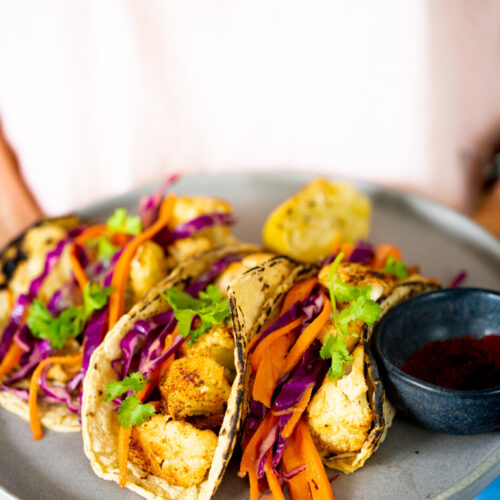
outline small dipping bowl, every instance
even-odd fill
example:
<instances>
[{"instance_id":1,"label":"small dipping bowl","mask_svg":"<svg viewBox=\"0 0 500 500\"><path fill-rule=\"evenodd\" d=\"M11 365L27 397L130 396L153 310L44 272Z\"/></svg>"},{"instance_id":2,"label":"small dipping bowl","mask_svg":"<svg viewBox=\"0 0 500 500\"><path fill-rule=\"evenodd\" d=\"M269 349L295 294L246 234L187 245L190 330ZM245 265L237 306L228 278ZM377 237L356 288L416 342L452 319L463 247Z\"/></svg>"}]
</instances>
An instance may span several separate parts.
<instances>
[{"instance_id":1,"label":"small dipping bowl","mask_svg":"<svg viewBox=\"0 0 500 500\"><path fill-rule=\"evenodd\" d=\"M374 331L374 348L388 397L395 406L420 424L435 431L452 434L472 434L492 431L500 428L500 386L492 389L474 390L456 390L444 388L422 381L402 371L402 366L411 355L430 342L468 336L478 338L490 334L500 334L500 293L483 289L469 288L450 288L419 295L400 304L390 311L381 320Z\"/></svg>"}]
</instances>

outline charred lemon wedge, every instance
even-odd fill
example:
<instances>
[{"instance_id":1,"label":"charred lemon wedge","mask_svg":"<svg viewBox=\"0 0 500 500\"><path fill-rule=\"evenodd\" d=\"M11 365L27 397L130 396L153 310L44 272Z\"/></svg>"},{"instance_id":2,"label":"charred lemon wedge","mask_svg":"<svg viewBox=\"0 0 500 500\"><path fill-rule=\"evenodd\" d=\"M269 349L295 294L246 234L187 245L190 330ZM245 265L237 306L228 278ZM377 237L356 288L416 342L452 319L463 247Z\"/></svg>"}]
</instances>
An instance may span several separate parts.
<instances>
[{"instance_id":1,"label":"charred lemon wedge","mask_svg":"<svg viewBox=\"0 0 500 500\"><path fill-rule=\"evenodd\" d=\"M267 219L263 231L263 243L266 248L280 254L286 255L300 261L313 262L328 256L331 252L333 242L340 237L342 242L354 243L360 238L367 238L369 231L371 212L371 204L369 198L358 191L351 185L346 183L334 183L325 179L320 178L314 180L292 197L276 208Z\"/></svg>"}]
</instances>

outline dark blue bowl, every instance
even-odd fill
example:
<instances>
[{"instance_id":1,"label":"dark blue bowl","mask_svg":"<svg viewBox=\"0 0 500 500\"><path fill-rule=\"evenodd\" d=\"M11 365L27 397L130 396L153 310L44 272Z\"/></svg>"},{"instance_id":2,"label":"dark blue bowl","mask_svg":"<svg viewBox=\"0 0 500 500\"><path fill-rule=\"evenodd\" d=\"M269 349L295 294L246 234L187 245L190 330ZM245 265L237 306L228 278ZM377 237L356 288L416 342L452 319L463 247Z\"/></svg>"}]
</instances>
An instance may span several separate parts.
<instances>
[{"instance_id":1,"label":"dark blue bowl","mask_svg":"<svg viewBox=\"0 0 500 500\"><path fill-rule=\"evenodd\" d=\"M430 342L471 335L478 337L495 333L500 334L500 293L487 290L470 288L456 288L436 291L420 295L402 303L385 315L377 326L374 333L374 347L388 397L396 407L422 425L435 431L453 434L474 434L500 429L500 388L472 391L452 390L439 387L412 377L401 370L402 365L417 350Z\"/></svg>"}]
</instances>

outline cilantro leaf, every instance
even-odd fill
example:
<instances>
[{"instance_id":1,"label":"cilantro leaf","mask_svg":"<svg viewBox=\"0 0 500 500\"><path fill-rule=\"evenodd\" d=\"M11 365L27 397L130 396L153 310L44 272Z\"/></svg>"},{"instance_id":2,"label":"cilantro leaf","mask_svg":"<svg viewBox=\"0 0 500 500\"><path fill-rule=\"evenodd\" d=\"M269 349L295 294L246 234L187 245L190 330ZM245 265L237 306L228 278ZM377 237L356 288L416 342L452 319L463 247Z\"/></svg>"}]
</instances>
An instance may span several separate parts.
<instances>
[{"instance_id":1,"label":"cilantro leaf","mask_svg":"<svg viewBox=\"0 0 500 500\"><path fill-rule=\"evenodd\" d=\"M28 309L27 324L30 330L35 337L45 339L50 341L50 346L55 349L61 349L69 338L78 336L83 330L87 318L86 317L82 306L69 307L56 317L51 314L43 303L36 298Z\"/></svg>"},{"instance_id":2,"label":"cilantro leaf","mask_svg":"<svg viewBox=\"0 0 500 500\"><path fill-rule=\"evenodd\" d=\"M349 306L342 310L338 316L338 322L339 328L342 334L346 335L349 333L348 328L350 323L358 319L365 321L368 325L372 325L377 320L380 315L381 311L380 305L373 301L363 296L359 296Z\"/></svg>"},{"instance_id":3,"label":"cilantro leaf","mask_svg":"<svg viewBox=\"0 0 500 500\"><path fill-rule=\"evenodd\" d=\"M107 303L109 297L113 291L113 287L107 287L103 289L96 283L92 283L88 282L85 287L83 293L85 314L87 315L87 319L91 315L93 311L102 309Z\"/></svg>"},{"instance_id":4,"label":"cilantro leaf","mask_svg":"<svg viewBox=\"0 0 500 500\"><path fill-rule=\"evenodd\" d=\"M401 261L397 261L393 256L389 256L387 260L385 265L384 272L393 275L399 279L405 279L408 275L407 267L405 263Z\"/></svg>"},{"instance_id":5,"label":"cilantro leaf","mask_svg":"<svg viewBox=\"0 0 500 500\"><path fill-rule=\"evenodd\" d=\"M343 365L344 363L353 361L353 357L350 356L343 337L330 334L320 350L320 355L323 360L331 359L331 365L328 372L328 378L332 379L341 377L345 373Z\"/></svg>"},{"instance_id":6,"label":"cilantro leaf","mask_svg":"<svg viewBox=\"0 0 500 500\"><path fill-rule=\"evenodd\" d=\"M148 403L144 404L134 395L129 395L124 400L118 409L118 420L122 428L129 428L135 425L141 425L146 420L156 414L156 411L153 405Z\"/></svg>"},{"instance_id":7,"label":"cilantro leaf","mask_svg":"<svg viewBox=\"0 0 500 500\"><path fill-rule=\"evenodd\" d=\"M134 235L139 233L142 229L142 225L141 220L139 216L129 216L125 208L119 208L114 211L112 216L108 219L107 224L108 228L109 228L115 232L129 234Z\"/></svg>"},{"instance_id":8,"label":"cilantro leaf","mask_svg":"<svg viewBox=\"0 0 500 500\"><path fill-rule=\"evenodd\" d=\"M96 244L98 248L98 258L101 259L110 261L119 249L119 247L114 245L107 236L102 236L102 237L95 239L89 241L90 244Z\"/></svg>"},{"instance_id":9,"label":"cilantro leaf","mask_svg":"<svg viewBox=\"0 0 500 500\"><path fill-rule=\"evenodd\" d=\"M145 382L143 377L140 372L135 372L130 375L126 377L121 381L112 381L107 384L105 391L106 396L105 401L110 402L121 395L130 391L131 389L135 394L141 390L145 387Z\"/></svg>"},{"instance_id":10,"label":"cilantro leaf","mask_svg":"<svg viewBox=\"0 0 500 500\"><path fill-rule=\"evenodd\" d=\"M190 336L189 343L191 344L195 343L197 339L214 325L221 324L230 314L229 303L227 299L222 297L221 293L217 286L213 285L208 285L205 291L201 291L197 300L186 293L174 288L167 290L164 294L165 298L171 306L178 323L179 334L185 337ZM194 318L199 318L196 330L191 330L192 324Z\"/></svg>"},{"instance_id":11,"label":"cilantro leaf","mask_svg":"<svg viewBox=\"0 0 500 500\"><path fill-rule=\"evenodd\" d=\"M334 283L333 287L336 300L339 302L350 302L360 297L370 298L371 288L370 286L362 287L358 287L350 285L346 283L339 279L336 279Z\"/></svg>"}]
</instances>

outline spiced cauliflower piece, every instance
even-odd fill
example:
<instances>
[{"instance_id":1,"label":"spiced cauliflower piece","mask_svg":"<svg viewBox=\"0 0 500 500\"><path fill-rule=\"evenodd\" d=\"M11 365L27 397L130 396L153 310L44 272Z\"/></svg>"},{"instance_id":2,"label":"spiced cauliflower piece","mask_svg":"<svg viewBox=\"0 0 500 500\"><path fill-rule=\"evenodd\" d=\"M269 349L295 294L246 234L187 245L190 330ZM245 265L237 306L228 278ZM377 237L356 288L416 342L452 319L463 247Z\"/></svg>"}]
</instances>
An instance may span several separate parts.
<instances>
[{"instance_id":1,"label":"spiced cauliflower piece","mask_svg":"<svg viewBox=\"0 0 500 500\"><path fill-rule=\"evenodd\" d=\"M232 330L224 325L215 325L207 332L202 335L195 343L191 345L187 342L183 343L179 350L179 354L184 357L191 356L205 357L210 358L220 365L230 371L234 371L234 347L235 345Z\"/></svg>"},{"instance_id":2,"label":"spiced cauliflower piece","mask_svg":"<svg viewBox=\"0 0 500 500\"><path fill-rule=\"evenodd\" d=\"M221 199L205 196L180 196L176 201L172 217L168 227L172 229L179 225L190 221L202 215L209 215L215 213L228 213L232 212L232 206L227 202ZM207 239L210 244L210 248L236 241L227 226L217 224L197 232L194 238L195 240L201 237Z\"/></svg>"},{"instance_id":3,"label":"spiced cauliflower piece","mask_svg":"<svg viewBox=\"0 0 500 500\"><path fill-rule=\"evenodd\" d=\"M367 395L368 388L364 377L364 349L362 345L357 345L352 354L354 359L349 373L337 379L330 379L326 377L322 385L313 398L308 408L307 415L307 420L312 436L320 455L348 453L359 451L366 439L371 426L374 415L369 405Z\"/></svg>"},{"instance_id":4,"label":"spiced cauliflower piece","mask_svg":"<svg viewBox=\"0 0 500 500\"><path fill-rule=\"evenodd\" d=\"M200 430L187 422L171 420L169 416L160 414L155 415L139 426L134 426L131 433L129 459L146 471L165 480L170 484L185 487L193 486L202 482L207 472L211 466L218 439L215 433L210 430Z\"/></svg>"},{"instance_id":5,"label":"spiced cauliflower piece","mask_svg":"<svg viewBox=\"0 0 500 500\"><path fill-rule=\"evenodd\" d=\"M223 416L230 393L230 386L224 374L224 368L211 358L196 356L191 356L178 359L174 361L166 374L160 382L160 391L162 399L171 417L177 420L200 416Z\"/></svg>"},{"instance_id":6,"label":"spiced cauliflower piece","mask_svg":"<svg viewBox=\"0 0 500 500\"><path fill-rule=\"evenodd\" d=\"M376 301L383 297L388 295L392 290L395 284L395 278L391 275L375 270L365 265L359 263L341 262L338 267L334 276L334 279L338 278L350 286L361 287L371 286L370 299ZM318 276L319 282L328 288L331 264L322 268Z\"/></svg>"},{"instance_id":7,"label":"spiced cauliflower piece","mask_svg":"<svg viewBox=\"0 0 500 500\"><path fill-rule=\"evenodd\" d=\"M168 265L165 253L161 246L150 240L140 245L135 254L130 266L130 274L129 281L132 292L136 301L146 294L152 287L167 275L168 269Z\"/></svg>"},{"instance_id":8,"label":"spiced cauliflower piece","mask_svg":"<svg viewBox=\"0 0 500 500\"><path fill-rule=\"evenodd\" d=\"M28 291L31 282L41 274L44 268L47 254L55 248L58 242L66 237L66 228L57 223L46 222L27 231L23 239L22 250L26 256L26 259L19 263L9 284L9 287L16 297ZM67 245L56 265L44 281L39 291L38 298L44 302L49 300L55 292L72 279L70 257L70 247Z\"/></svg>"}]
</instances>

